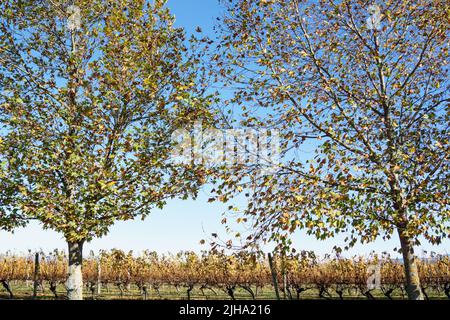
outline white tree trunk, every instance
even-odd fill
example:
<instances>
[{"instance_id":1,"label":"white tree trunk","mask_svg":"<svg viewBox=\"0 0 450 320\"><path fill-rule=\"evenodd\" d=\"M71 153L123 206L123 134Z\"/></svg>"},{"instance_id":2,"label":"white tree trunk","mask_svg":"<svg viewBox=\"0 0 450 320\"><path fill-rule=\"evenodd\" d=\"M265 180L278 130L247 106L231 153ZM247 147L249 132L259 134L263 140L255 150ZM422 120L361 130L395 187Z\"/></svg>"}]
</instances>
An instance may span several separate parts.
<instances>
[{"instance_id":1,"label":"white tree trunk","mask_svg":"<svg viewBox=\"0 0 450 320\"><path fill-rule=\"evenodd\" d=\"M102 287L101 278L102 275L101 270L101 261L102 260L98 259L97 272L97 295L101 296L101 285Z\"/></svg>"},{"instance_id":2,"label":"white tree trunk","mask_svg":"<svg viewBox=\"0 0 450 320\"><path fill-rule=\"evenodd\" d=\"M83 300L83 289L82 266L82 256L83 242L71 243L73 242L68 242L69 254L68 278L67 281L67 295L69 300Z\"/></svg>"},{"instance_id":3,"label":"white tree trunk","mask_svg":"<svg viewBox=\"0 0 450 320\"><path fill-rule=\"evenodd\" d=\"M414 254L414 247L410 239L403 234L400 230L398 230L401 246L403 258L404 269L406 281L406 288L408 299L413 300L423 300L424 298L421 290L420 281L416 260Z\"/></svg>"}]
</instances>

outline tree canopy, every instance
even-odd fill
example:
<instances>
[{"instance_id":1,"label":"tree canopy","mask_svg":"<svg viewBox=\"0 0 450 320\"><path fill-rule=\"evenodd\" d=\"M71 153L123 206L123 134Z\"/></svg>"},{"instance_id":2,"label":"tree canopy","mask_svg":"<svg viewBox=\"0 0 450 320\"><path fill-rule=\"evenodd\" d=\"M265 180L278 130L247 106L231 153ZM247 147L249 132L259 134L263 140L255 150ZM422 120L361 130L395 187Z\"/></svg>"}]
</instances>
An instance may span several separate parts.
<instances>
[{"instance_id":1,"label":"tree canopy","mask_svg":"<svg viewBox=\"0 0 450 320\"><path fill-rule=\"evenodd\" d=\"M75 1L69 6L68 1L43 0L39 1L3 1L0 5L0 86L5 90L0 99L4 141L11 141L4 149L5 165L13 175L15 190L14 205L20 213L41 221L44 227L62 233L69 244L69 259L81 260L82 243L104 235L115 221L147 216L156 207L162 208L168 199L176 197L186 198L196 196L198 188L205 180L202 169L177 166L170 161L170 151L174 145L170 134L180 126L187 126L196 119L208 119L210 98L205 94L196 41L190 44L182 28L174 27L174 18L165 6L166 1L120 0Z\"/></svg>"},{"instance_id":2,"label":"tree canopy","mask_svg":"<svg viewBox=\"0 0 450 320\"><path fill-rule=\"evenodd\" d=\"M321 240L346 232L346 249L359 241L366 243L379 238L391 238L394 232L399 234L405 261L409 260L412 248L423 237L435 245L450 236L449 186L450 170L449 142L450 98L449 65L449 5L447 1L386 1L378 7L369 1L283 1L236 0L227 2L228 10L219 33L221 38L214 59L219 81L235 93L229 101L230 109L244 107L242 125L279 129L284 158L276 174L256 176L247 166L221 172L221 176L228 177L218 190L229 197L248 189L249 206L244 210L252 231L248 239L277 240L283 247L290 246L290 234L304 228Z\"/></svg>"}]
</instances>

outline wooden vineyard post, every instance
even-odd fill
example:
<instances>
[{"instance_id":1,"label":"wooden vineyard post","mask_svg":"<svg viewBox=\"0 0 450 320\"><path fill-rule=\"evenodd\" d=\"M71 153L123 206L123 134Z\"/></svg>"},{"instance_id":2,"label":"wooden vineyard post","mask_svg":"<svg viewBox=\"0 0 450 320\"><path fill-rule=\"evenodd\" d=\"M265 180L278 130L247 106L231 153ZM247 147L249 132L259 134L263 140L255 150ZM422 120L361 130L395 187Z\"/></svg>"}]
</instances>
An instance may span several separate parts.
<instances>
[{"instance_id":1,"label":"wooden vineyard post","mask_svg":"<svg viewBox=\"0 0 450 320\"><path fill-rule=\"evenodd\" d=\"M287 276L284 264L284 260L283 262L282 274L283 288L283 297L285 301L287 298Z\"/></svg>"},{"instance_id":2,"label":"wooden vineyard post","mask_svg":"<svg viewBox=\"0 0 450 320\"><path fill-rule=\"evenodd\" d=\"M39 253L36 253L35 256L34 270L33 281L33 299L36 299L39 282L40 264L40 257Z\"/></svg>"},{"instance_id":3,"label":"wooden vineyard post","mask_svg":"<svg viewBox=\"0 0 450 320\"><path fill-rule=\"evenodd\" d=\"M271 253L269 253L268 255L270 270L271 268L271 273L274 287L277 300L280 300L279 288L278 287L277 273L274 265L273 260Z\"/></svg>"}]
</instances>

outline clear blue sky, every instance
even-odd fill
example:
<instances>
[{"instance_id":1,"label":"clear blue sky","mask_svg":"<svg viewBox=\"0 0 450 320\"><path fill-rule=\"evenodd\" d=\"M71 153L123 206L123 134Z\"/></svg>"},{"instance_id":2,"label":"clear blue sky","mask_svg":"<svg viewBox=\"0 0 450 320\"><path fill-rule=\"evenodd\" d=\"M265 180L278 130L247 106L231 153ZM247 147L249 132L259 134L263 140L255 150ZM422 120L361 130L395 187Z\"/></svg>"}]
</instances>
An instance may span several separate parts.
<instances>
[{"instance_id":1,"label":"clear blue sky","mask_svg":"<svg viewBox=\"0 0 450 320\"><path fill-rule=\"evenodd\" d=\"M167 252L176 252L182 250L191 250L198 251L209 247L200 245L199 241L214 232L226 237L224 228L220 222L222 218L221 213L226 210L229 204L213 203L207 203L209 196L206 186L200 193L200 197L196 201L190 200L186 201L176 200L172 201L162 210L157 210L144 221L138 220L118 223L113 227L108 235L101 239L97 239L85 245L85 254L92 250L116 248L138 252L146 249L155 250L162 253ZM200 25L205 33L211 33L217 17L222 11L217 0L169 0L168 5L176 16L178 25L185 27L188 33L194 32L196 27ZM26 228L17 230L14 235L0 232L0 253L9 250L24 252L29 249L33 250L42 249L47 252L56 248L66 249L65 243L61 235L51 231L43 231L39 224L32 223ZM318 241L302 233L294 234L294 244L298 250L313 250L320 254L330 253L334 245L343 245L342 238L332 239L325 241ZM347 254L367 254L374 250L378 252L389 251L398 246L397 238L386 242L381 240L369 245L358 245ZM450 242L448 241L438 247L424 245L421 249L432 250L443 253L450 249Z\"/></svg>"}]
</instances>

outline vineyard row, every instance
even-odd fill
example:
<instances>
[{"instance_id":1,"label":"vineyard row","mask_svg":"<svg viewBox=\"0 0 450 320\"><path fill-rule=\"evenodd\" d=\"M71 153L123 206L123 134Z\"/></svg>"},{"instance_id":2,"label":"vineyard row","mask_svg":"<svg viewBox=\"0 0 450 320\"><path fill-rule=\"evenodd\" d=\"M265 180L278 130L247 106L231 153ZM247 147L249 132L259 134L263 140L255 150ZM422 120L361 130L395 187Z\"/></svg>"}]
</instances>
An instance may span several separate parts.
<instances>
[{"instance_id":1,"label":"vineyard row","mask_svg":"<svg viewBox=\"0 0 450 320\"><path fill-rule=\"evenodd\" d=\"M404 275L402 263L386 254L367 257L344 258L337 256L318 257L312 252L304 252L287 256L275 255L272 266L264 255L242 252L230 255L222 253L202 253L182 252L175 255L160 255L154 252L146 251L138 256L118 250L102 251L98 256L91 255L86 258L83 265L83 276L87 290L94 296L100 293L100 287L115 287L122 293L132 286L137 287L143 299L147 299L150 289L159 294L162 287L170 286L189 300L193 289L215 293L222 292L234 300L237 289L247 293L249 298L257 299L264 288L270 287L275 291L281 292L288 299L299 299L308 291L324 299L335 297L342 299L346 296L362 296L368 299L379 298L373 292L377 292L382 298L393 299L394 295L405 297ZM64 252L55 251L49 254L44 253L24 255L6 254L0 255L0 282L11 298L15 297L11 282L34 283L34 291L45 286L51 291L56 298L62 298L57 291L57 287L65 284L67 277L67 258ZM424 295L428 298L431 293L435 297L445 297L450 299L450 260L449 256L432 255L425 259L419 259L419 274Z\"/></svg>"}]
</instances>

